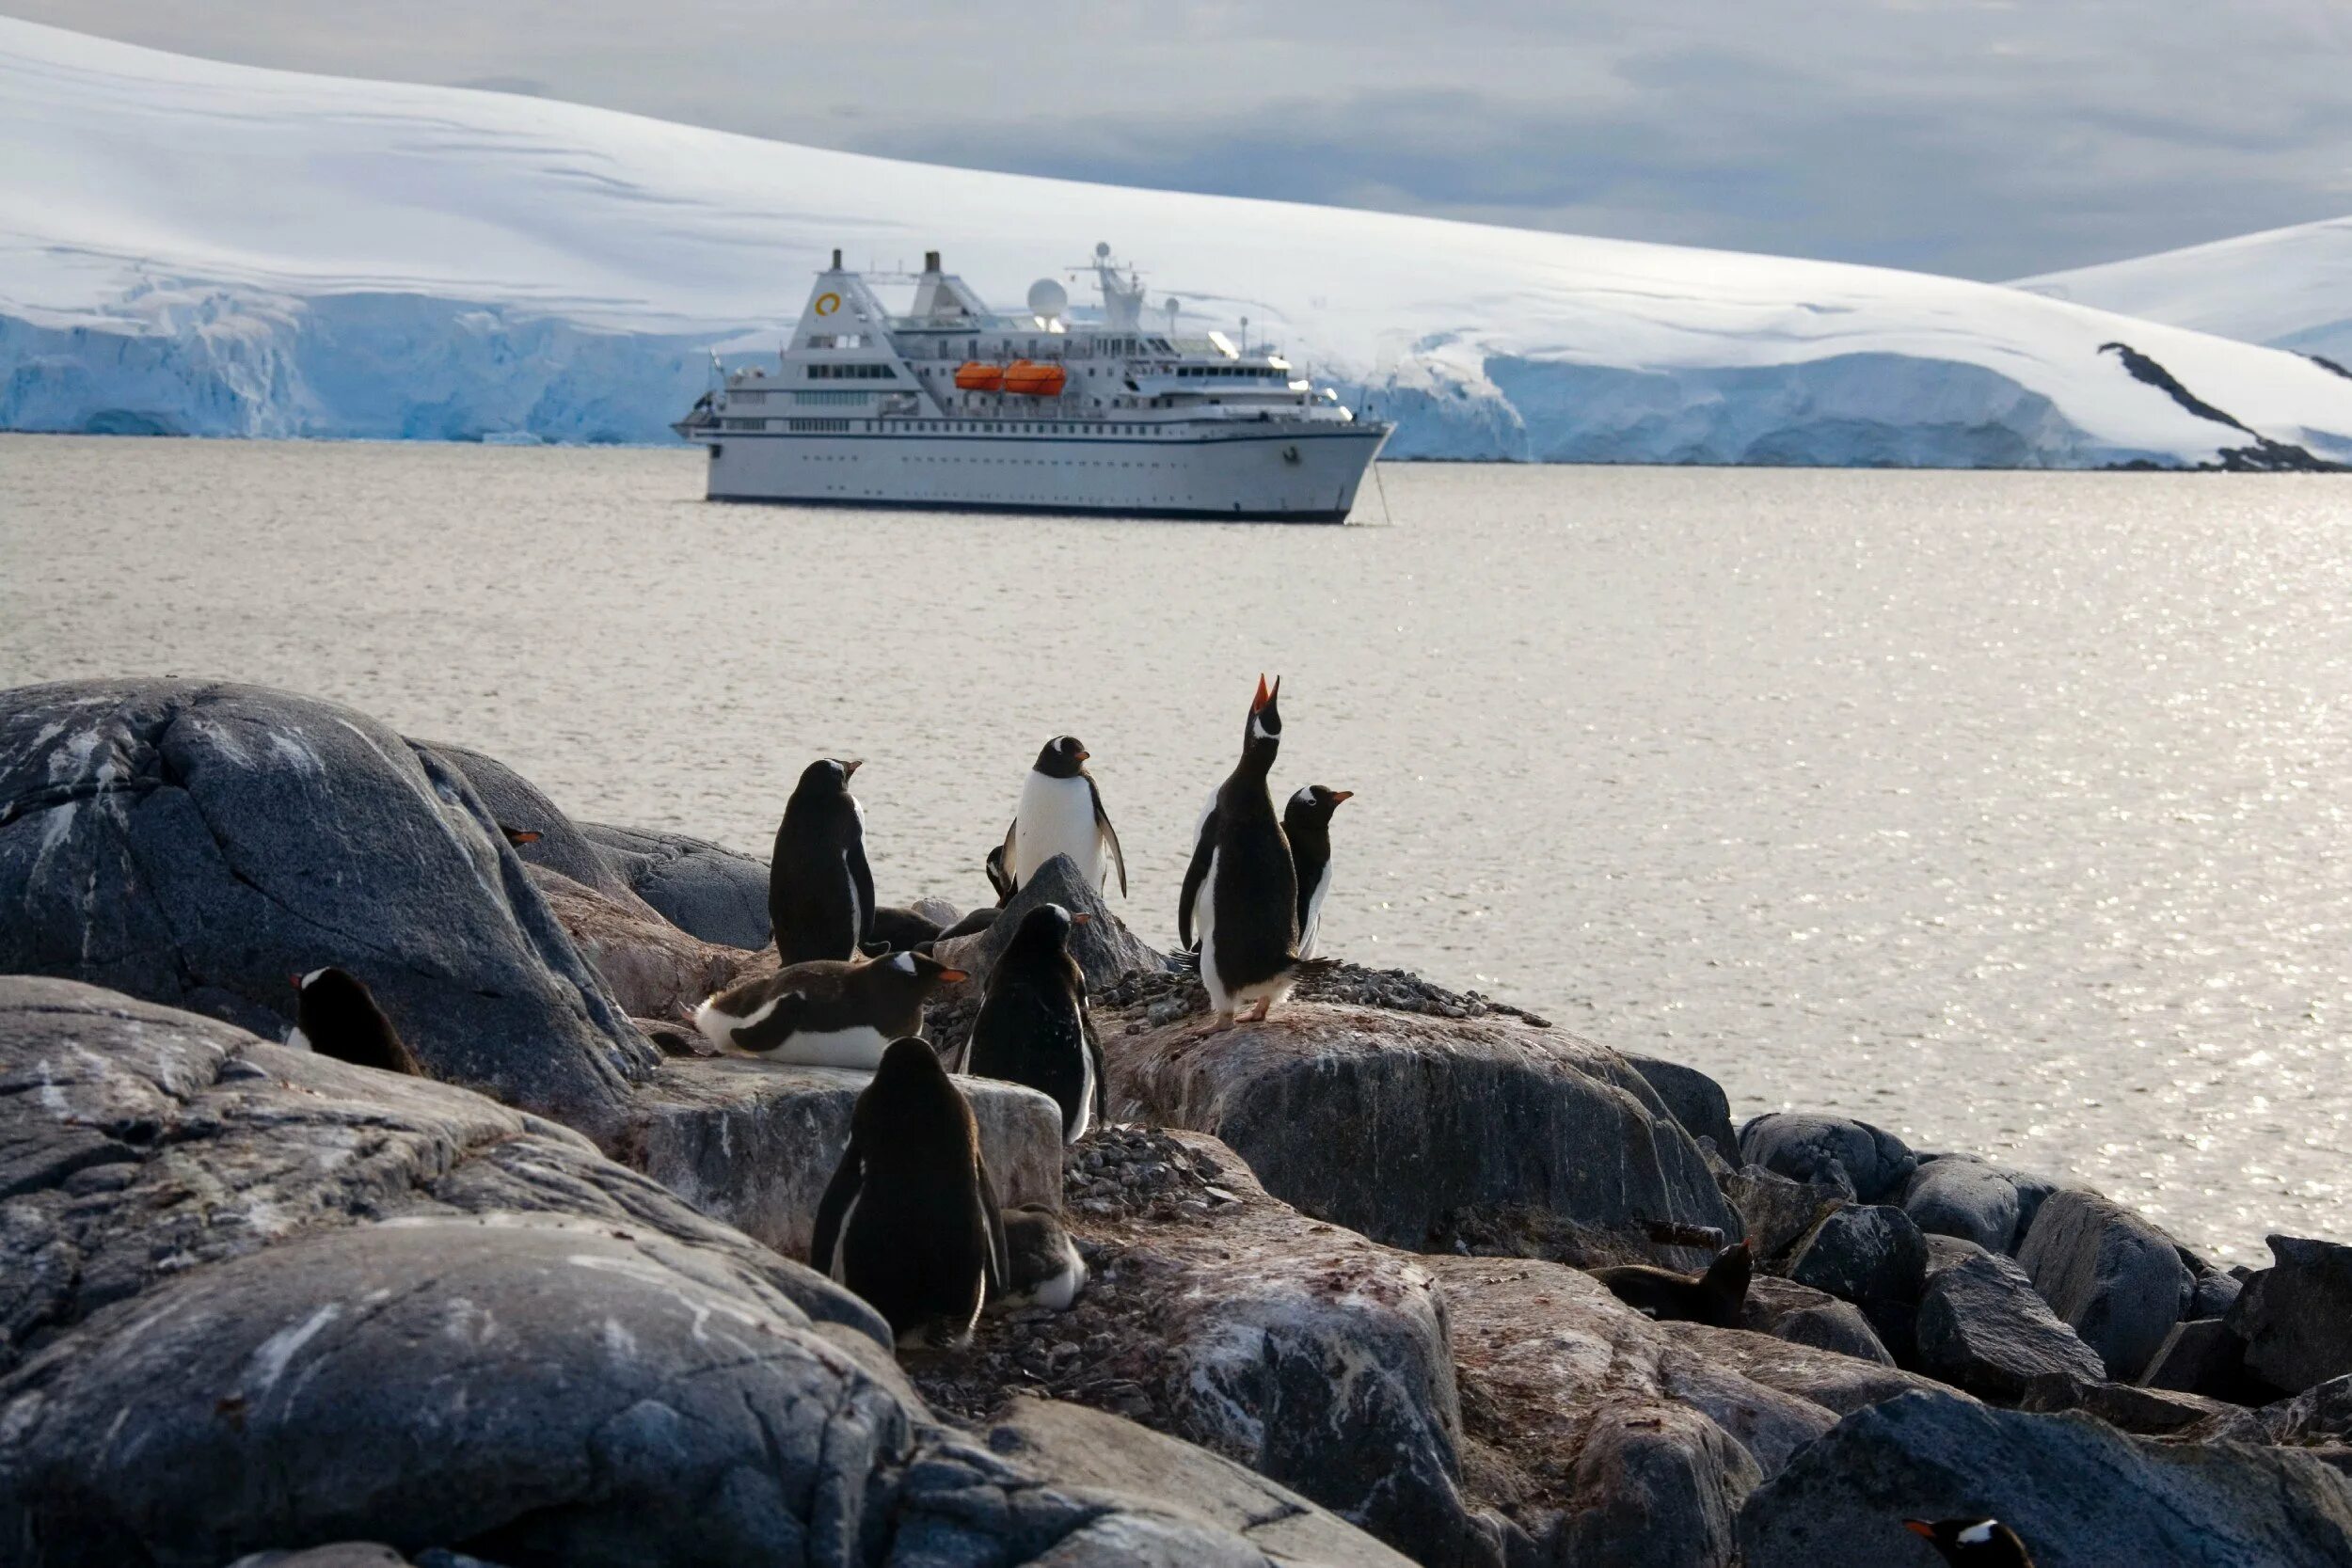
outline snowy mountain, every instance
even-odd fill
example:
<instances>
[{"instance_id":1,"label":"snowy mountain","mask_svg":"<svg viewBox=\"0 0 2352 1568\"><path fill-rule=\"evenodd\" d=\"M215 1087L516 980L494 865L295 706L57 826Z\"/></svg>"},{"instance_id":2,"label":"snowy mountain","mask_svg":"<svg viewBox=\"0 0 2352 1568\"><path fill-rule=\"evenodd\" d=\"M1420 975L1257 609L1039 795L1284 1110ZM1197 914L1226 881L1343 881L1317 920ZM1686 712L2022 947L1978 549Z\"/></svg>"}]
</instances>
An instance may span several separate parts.
<instances>
[{"instance_id":1,"label":"snowy mountain","mask_svg":"<svg viewBox=\"0 0 2352 1568\"><path fill-rule=\"evenodd\" d=\"M1154 296L1181 296L1189 325L1236 325L1402 420L1391 454L1550 460L2055 466L2352 460L2352 382L2296 356L2006 289L1880 269L1556 235L1401 216L943 168L786 145L530 98L311 76L210 63L0 19L0 428L183 431L197 434L657 440L704 384L708 343L764 352L832 245L887 264L934 247L987 295L1007 303L1105 239L1144 263Z\"/></svg>"},{"instance_id":2,"label":"snowy mountain","mask_svg":"<svg viewBox=\"0 0 2352 1568\"><path fill-rule=\"evenodd\" d=\"M2022 279L2018 286L2045 295L2240 340L2321 356L2352 370L2352 216L2275 230L2125 261Z\"/></svg>"}]
</instances>

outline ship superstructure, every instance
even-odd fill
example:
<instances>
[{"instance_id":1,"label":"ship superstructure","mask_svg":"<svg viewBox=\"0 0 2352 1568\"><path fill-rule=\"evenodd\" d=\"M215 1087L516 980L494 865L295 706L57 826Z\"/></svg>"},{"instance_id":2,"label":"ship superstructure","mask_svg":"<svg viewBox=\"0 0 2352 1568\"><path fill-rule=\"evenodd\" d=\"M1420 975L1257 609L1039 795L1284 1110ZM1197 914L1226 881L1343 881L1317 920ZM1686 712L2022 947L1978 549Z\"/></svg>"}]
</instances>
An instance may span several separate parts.
<instances>
[{"instance_id":1,"label":"ship superstructure","mask_svg":"<svg viewBox=\"0 0 2352 1568\"><path fill-rule=\"evenodd\" d=\"M1299 521L1343 522L1390 425L1359 417L1269 348L1218 332L1184 334L1176 301L1150 309L1140 279L1100 245L1089 266L1102 297L1097 320L1073 320L1065 289L1050 277L1031 286L1025 312L997 313L930 251L904 312L888 310L862 273L843 267L840 251L817 277L793 335L774 364L730 372L675 429L709 449L707 495L714 499Z\"/></svg>"}]
</instances>

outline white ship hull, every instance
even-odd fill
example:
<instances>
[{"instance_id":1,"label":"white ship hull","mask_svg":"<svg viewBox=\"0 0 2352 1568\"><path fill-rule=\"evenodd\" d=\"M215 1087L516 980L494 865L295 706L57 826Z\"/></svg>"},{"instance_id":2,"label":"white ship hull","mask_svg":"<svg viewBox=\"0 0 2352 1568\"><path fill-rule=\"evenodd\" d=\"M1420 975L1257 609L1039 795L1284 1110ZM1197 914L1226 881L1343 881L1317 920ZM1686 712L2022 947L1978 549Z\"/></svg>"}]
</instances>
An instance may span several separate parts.
<instances>
[{"instance_id":1,"label":"white ship hull","mask_svg":"<svg viewBox=\"0 0 2352 1568\"><path fill-rule=\"evenodd\" d=\"M696 434L710 444L707 496L716 500L1335 523L1345 521L1362 478L1389 430L1387 424L1318 421L1171 425L1143 436L900 433L893 421L855 421L874 434L724 430Z\"/></svg>"}]
</instances>

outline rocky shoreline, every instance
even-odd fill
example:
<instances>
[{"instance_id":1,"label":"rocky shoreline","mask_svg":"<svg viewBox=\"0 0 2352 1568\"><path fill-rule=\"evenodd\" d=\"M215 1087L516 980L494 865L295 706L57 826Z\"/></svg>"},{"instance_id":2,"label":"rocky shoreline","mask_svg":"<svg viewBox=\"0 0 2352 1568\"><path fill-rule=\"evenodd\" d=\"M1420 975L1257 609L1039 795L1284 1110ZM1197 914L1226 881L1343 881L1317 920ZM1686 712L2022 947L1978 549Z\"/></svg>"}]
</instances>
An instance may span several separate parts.
<instances>
[{"instance_id":1,"label":"rocky shoreline","mask_svg":"<svg viewBox=\"0 0 2352 1568\"><path fill-rule=\"evenodd\" d=\"M764 863L702 842L577 822L494 758L403 736L340 705L249 687L125 680L0 692L0 1559L29 1563L399 1562L1287 1563L1850 1565L1934 1561L1902 1517L1997 1513L2049 1564L2352 1562L2352 1245L2274 1236L2270 1268L2223 1270L2098 1194L1838 1117L1773 1113L1735 1128L1722 1089L1691 1069L1615 1053L1523 1012L1406 974L1342 966L1264 1023L1203 1035L1198 985L1054 866L1021 895L1092 913L1080 941L1110 1071L1111 1125L1064 1151L1052 1101L1019 1086L962 1079L1006 1201L1057 1205L1093 1275L1072 1309L992 1312L967 1349L900 1352L866 1305L797 1262L863 1075L705 1055L685 1014L710 989L766 968ZM430 1076L401 1078L287 1047L288 975L331 962L366 977ZM1631 1261L1689 1270L1744 1240L1758 1266L1736 1328L1648 1318L1584 1271ZM926 1034L945 1045L970 1026L970 987L935 1004ZM957 964L985 973L986 931L955 943Z\"/></svg>"}]
</instances>

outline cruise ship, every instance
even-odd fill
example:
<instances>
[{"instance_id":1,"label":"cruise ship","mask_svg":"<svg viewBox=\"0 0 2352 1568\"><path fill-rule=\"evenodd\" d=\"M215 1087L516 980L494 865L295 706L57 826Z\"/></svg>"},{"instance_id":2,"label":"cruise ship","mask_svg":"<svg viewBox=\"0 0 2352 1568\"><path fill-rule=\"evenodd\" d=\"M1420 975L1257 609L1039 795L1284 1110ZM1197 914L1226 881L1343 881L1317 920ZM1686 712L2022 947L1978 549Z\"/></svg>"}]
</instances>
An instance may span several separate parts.
<instances>
[{"instance_id":1,"label":"cruise ship","mask_svg":"<svg viewBox=\"0 0 2352 1568\"><path fill-rule=\"evenodd\" d=\"M1073 321L1065 288L1050 277L1032 285L1025 312L996 313L930 251L904 312L887 309L864 274L843 267L839 249L816 279L792 337L774 365L728 372L674 429L708 448L707 497L715 500L1333 523L1345 521L1363 478L1391 426L1355 414L1263 343L1236 342L1222 331L1184 335L1175 300L1147 309L1142 279L1101 245L1089 264L1102 294L1098 320Z\"/></svg>"}]
</instances>

